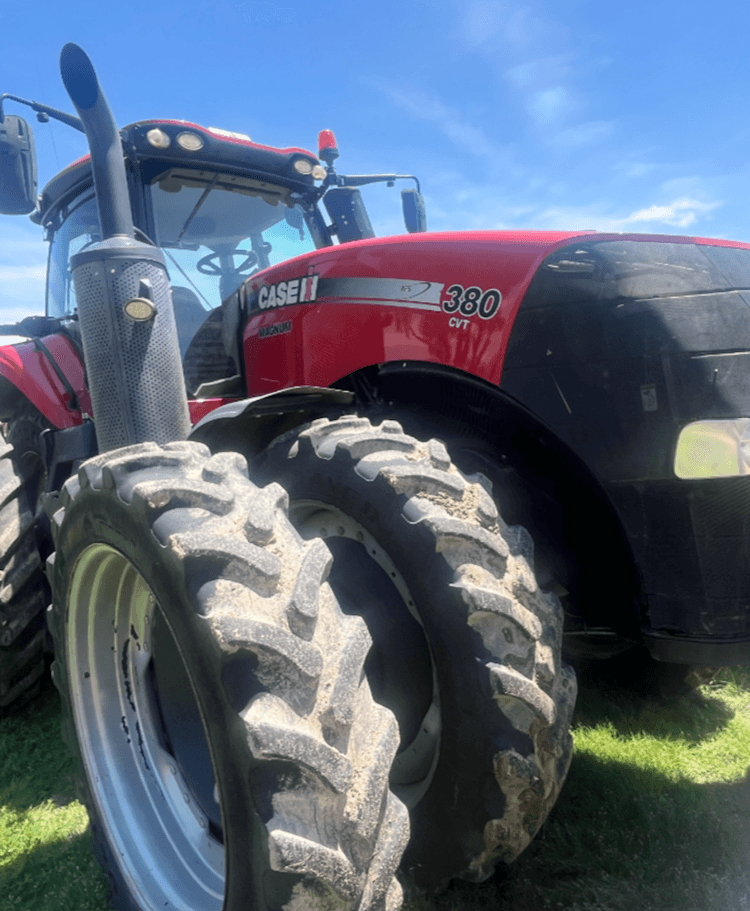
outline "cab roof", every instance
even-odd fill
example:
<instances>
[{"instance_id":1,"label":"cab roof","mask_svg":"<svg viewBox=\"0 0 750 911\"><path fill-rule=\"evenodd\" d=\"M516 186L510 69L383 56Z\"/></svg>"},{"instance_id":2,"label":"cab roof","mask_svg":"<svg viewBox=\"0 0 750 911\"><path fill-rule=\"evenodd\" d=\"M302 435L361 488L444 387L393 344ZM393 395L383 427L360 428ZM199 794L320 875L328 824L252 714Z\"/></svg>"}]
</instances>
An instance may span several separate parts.
<instances>
[{"instance_id":1,"label":"cab roof","mask_svg":"<svg viewBox=\"0 0 750 911\"><path fill-rule=\"evenodd\" d=\"M216 169L257 176L281 182L302 193L308 192L316 186L312 176L298 173L294 163L302 158L313 166L319 164L317 157L310 151L297 147L277 148L253 142L249 137L215 128L207 128L190 122L178 120L143 120L120 129L126 158L150 165L154 175L175 164L205 169ZM42 190L38 209L31 219L38 223L46 223L49 213L74 190L80 191L91 185L92 177L90 154L74 162L50 180ZM192 134L200 138L200 148L193 151L185 148L176 141L178 136L185 133ZM156 147L149 141L148 134L157 129L170 140L165 148ZM153 175L145 174L147 180Z\"/></svg>"}]
</instances>

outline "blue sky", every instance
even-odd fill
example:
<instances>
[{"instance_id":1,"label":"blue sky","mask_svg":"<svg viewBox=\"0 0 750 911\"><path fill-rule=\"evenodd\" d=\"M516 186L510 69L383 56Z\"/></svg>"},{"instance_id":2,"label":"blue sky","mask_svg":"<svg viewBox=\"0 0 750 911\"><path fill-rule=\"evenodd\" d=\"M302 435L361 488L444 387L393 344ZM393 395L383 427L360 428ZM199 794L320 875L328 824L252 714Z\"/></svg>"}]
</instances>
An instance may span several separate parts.
<instances>
[{"instance_id":1,"label":"blue sky","mask_svg":"<svg viewBox=\"0 0 750 911\"><path fill-rule=\"evenodd\" d=\"M314 149L318 130L332 127L339 141L341 172L393 171L418 175L426 199L429 229L563 228L707 235L750 241L750 67L747 62L750 6L747 2L699 3L695 0L617 3L560 0L382 0L378 3L226 0L130 0L125 4L0 1L0 90L73 111L58 74L59 49L69 40L80 44L92 59L118 123L165 116L245 132L261 143ZM0 217L0 317L4 322L42 311L46 248L38 228L25 219ZM29 118L35 130L41 185L86 150L84 137L60 124L36 124L33 113L9 102L5 111ZM376 187L364 189L376 234L402 231L398 190Z\"/></svg>"}]
</instances>

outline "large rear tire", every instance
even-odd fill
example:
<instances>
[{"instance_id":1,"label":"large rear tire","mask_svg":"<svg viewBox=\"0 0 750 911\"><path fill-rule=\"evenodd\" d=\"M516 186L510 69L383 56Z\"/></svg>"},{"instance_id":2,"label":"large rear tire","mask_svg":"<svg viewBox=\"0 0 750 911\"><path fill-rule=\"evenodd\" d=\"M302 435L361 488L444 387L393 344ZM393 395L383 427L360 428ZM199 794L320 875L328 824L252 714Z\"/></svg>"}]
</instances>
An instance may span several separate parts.
<instances>
[{"instance_id":1,"label":"large rear tire","mask_svg":"<svg viewBox=\"0 0 750 911\"><path fill-rule=\"evenodd\" d=\"M43 570L39 549L38 526L29 498L29 485L36 490L37 480L31 469L31 462L9 443L0 441L0 715L19 708L38 694L45 670L45 613L49 600L49 590Z\"/></svg>"},{"instance_id":2,"label":"large rear tire","mask_svg":"<svg viewBox=\"0 0 750 911\"><path fill-rule=\"evenodd\" d=\"M530 842L551 810L565 778L573 751L569 730L576 692L574 673L561 660L562 612L558 599L539 590L533 575L533 547L526 531L503 524L482 475L462 476L439 441L419 442L390 419L375 427L365 417L345 416L335 420L322 419L277 439L255 466L264 478L276 478L291 494L290 517L303 536L324 536L335 557L330 582L345 612L364 616L375 644L366 669L375 698L395 711L402 738L391 776L392 785L410 809L412 833L404 864L418 885L436 889L453 877L481 880L490 876L498 861L512 861Z\"/></svg>"},{"instance_id":3,"label":"large rear tire","mask_svg":"<svg viewBox=\"0 0 750 911\"><path fill-rule=\"evenodd\" d=\"M396 911L401 905L401 889L394 875L408 837L408 812L389 791L388 773L399 739L392 713L374 703L362 669L371 642L362 619L343 616L325 580L332 559L320 540L304 542L286 519L287 494L276 483L260 490L247 479L245 460L233 452L215 456L199 443L148 444L100 455L86 462L65 486L53 524L57 550L50 560L54 594L52 624L56 653L52 676L61 693L67 739L80 761L80 795L89 812L97 855L110 881L112 903L123 911L157 911L169 906L186 911L245 911L349 909L355 911Z\"/></svg>"}]
</instances>

